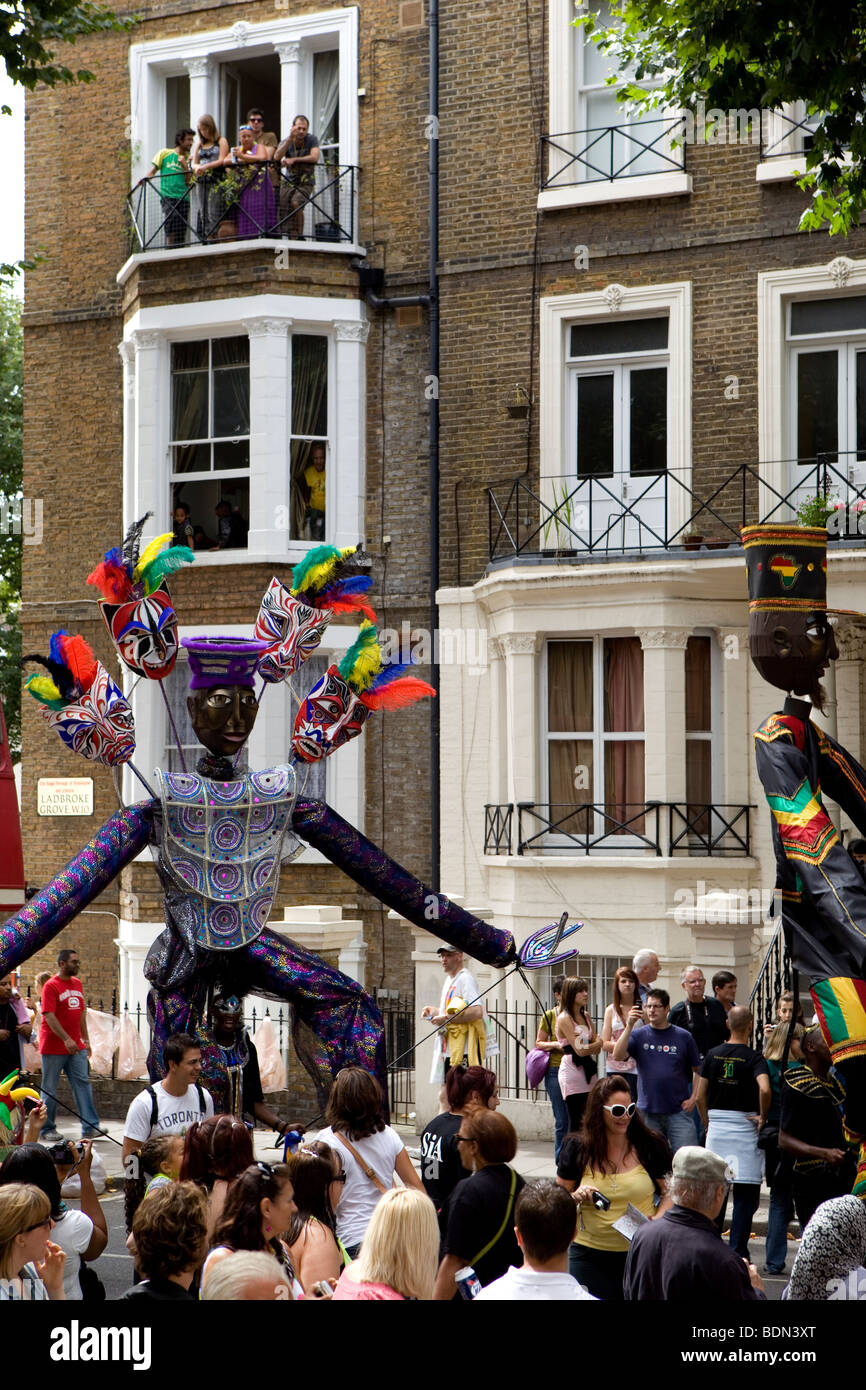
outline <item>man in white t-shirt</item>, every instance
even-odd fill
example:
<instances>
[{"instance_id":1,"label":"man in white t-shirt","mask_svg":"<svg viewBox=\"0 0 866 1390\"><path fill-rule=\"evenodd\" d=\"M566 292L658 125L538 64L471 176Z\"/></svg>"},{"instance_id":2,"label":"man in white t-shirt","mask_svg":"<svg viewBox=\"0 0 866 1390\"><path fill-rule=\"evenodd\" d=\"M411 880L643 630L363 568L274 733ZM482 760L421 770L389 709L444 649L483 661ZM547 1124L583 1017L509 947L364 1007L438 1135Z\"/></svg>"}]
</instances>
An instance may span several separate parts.
<instances>
[{"instance_id":1,"label":"man in white t-shirt","mask_svg":"<svg viewBox=\"0 0 866 1390\"><path fill-rule=\"evenodd\" d=\"M147 1088L132 1101L125 1120L122 1156L125 1168L129 1156L138 1153L152 1134L185 1134L192 1124L214 1115L213 1096L200 1084L201 1062L201 1047L190 1034L174 1034L166 1040L163 1054L169 1072L161 1082Z\"/></svg>"},{"instance_id":2,"label":"man in white t-shirt","mask_svg":"<svg viewBox=\"0 0 866 1390\"><path fill-rule=\"evenodd\" d=\"M451 1020L447 1010L453 1000L461 998L468 1007L460 1012L460 1021L468 1024L483 1018L483 1006L480 1002L480 990L474 977L463 963L463 952L447 944L436 949L446 975L438 1011L428 1004L422 1010L422 1017L441 1027ZM455 1064L462 1062L461 1057L450 1059ZM446 1047L446 1035L442 1035L442 1047ZM450 1060L446 1057L446 1066Z\"/></svg>"},{"instance_id":3,"label":"man in white t-shirt","mask_svg":"<svg viewBox=\"0 0 866 1390\"><path fill-rule=\"evenodd\" d=\"M568 1253L575 1234L577 1211L573 1198L564 1188L550 1180L539 1180L525 1185L518 1198L515 1209L515 1235L525 1258L521 1268L510 1267L505 1274L482 1289L476 1301L598 1301L568 1271Z\"/></svg>"}]
</instances>

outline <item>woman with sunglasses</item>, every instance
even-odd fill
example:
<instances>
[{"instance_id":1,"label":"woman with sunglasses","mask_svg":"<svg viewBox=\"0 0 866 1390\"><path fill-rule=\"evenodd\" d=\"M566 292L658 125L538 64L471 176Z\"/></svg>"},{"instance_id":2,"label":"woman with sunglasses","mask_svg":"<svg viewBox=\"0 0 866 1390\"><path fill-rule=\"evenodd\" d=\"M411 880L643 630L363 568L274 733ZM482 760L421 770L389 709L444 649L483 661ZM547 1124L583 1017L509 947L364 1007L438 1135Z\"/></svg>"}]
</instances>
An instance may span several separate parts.
<instances>
[{"instance_id":1,"label":"woman with sunglasses","mask_svg":"<svg viewBox=\"0 0 866 1390\"><path fill-rule=\"evenodd\" d=\"M589 986L585 979L566 976L561 995L561 1010L556 1020L556 1037L564 1053L559 1068L559 1082L568 1112L570 1132L579 1130L588 1095L597 1073L596 1057L603 1045L587 1012Z\"/></svg>"},{"instance_id":2,"label":"woman with sunglasses","mask_svg":"<svg viewBox=\"0 0 866 1390\"><path fill-rule=\"evenodd\" d=\"M618 1039L625 1030L630 1009L635 1006L641 1007L638 978L634 970L627 966L621 966L615 973L613 984L613 1001L606 1008L602 1029L602 1041L604 1050L607 1054L606 1071L608 1075L614 1074L622 1076L628 1085L633 1102L637 1100L637 1064L634 1058L628 1057L625 1062L614 1062L611 1055Z\"/></svg>"},{"instance_id":3,"label":"woman with sunglasses","mask_svg":"<svg viewBox=\"0 0 866 1390\"><path fill-rule=\"evenodd\" d=\"M317 1284L337 1281L344 1263L345 1251L337 1240L335 1214L346 1180L346 1172L339 1154L327 1144L317 1141L296 1150L289 1163L296 1208L286 1239L297 1277L306 1295L314 1295Z\"/></svg>"},{"instance_id":4,"label":"woman with sunglasses","mask_svg":"<svg viewBox=\"0 0 866 1390\"><path fill-rule=\"evenodd\" d=\"M623 1301L623 1275L630 1242L614 1228L630 1203L649 1219L662 1214L671 1204L666 1194L666 1181L671 1168L671 1150L663 1137L646 1126L637 1110L626 1079L615 1074L604 1078L594 1089L588 1099L581 1134L570 1134L564 1142L556 1179L578 1202L577 1232L569 1254L569 1272L597 1298L610 1301Z\"/></svg>"},{"instance_id":5,"label":"woman with sunglasses","mask_svg":"<svg viewBox=\"0 0 866 1390\"><path fill-rule=\"evenodd\" d=\"M49 1237L53 1224L48 1197L38 1188L29 1184L12 1183L0 1188L0 1301L35 1301L39 1300L64 1301L63 1273L66 1256L62 1249L50 1241Z\"/></svg>"},{"instance_id":6,"label":"woman with sunglasses","mask_svg":"<svg viewBox=\"0 0 866 1390\"><path fill-rule=\"evenodd\" d=\"M222 1218L215 1231L210 1251L202 1270L202 1289L206 1283L209 1270L229 1253L240 1250L273 1254L293 1279L294 1273L284 1237L289 1230L296 1211L289 1167L284 1164L272 1165L259 1161L249 1166L235 1181L227 1199ZM295 1280L296 1292L300 1292L300 1287Z\"/></svg>"}]
</instances>

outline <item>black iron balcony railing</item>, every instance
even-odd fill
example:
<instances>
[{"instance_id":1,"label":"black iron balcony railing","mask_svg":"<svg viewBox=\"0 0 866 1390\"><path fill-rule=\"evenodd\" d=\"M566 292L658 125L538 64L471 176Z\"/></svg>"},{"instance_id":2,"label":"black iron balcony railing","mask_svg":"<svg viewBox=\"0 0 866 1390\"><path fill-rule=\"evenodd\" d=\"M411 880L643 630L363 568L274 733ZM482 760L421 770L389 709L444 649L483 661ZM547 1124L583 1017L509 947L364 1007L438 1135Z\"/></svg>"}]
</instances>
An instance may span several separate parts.
<instances>
[{"instance_id":1,"label":"black iron balcony railing","mask_svg":"<svg viewBox=\"0 0 866 1390\"><path fill-rule=\"evenodd\" d=\"M762 123L761 160L798 157L806 154L812 146L813 131L812 125L818 118L814 116L806 116L799 120L781 110L773 112L769 122L765 119ZM764 132L767 125L775 137L769 140Z\"/></svg>"},{"instance_id":2,"label":"black iron balcony railing","mask_svg":"<svg viewBox=\"0 0 866 1390\"><path fill-rule=\"evenodd\" d=\"M140 181L127 195L133 251L174 250L191 246L270 238L308 241L314 244L332 243L355 244L358 167L331 164L315 165L313 186L296 187L280 177L277 164L227 166L199 178L190 178L186 192L180 197L163 194L161 175Z\"/></svg>"},{"instance_id":3,"label":"black iron balcony railing","mask_svg":"<svg viewBox=\"0 0 866 1390\"><path fill-rule=\"evenodd\" d=\"M596 128L540 137L540 185L542 189L554 189L601 181L613 181L634 177L684 171L685 165L685 145L682 141L685 125L684 117L644 119L638 123Z\"/></svg>"},{"instance_id":4,"label":"black iron balcony railing","mask_svg":"<svg viewBox=\"0 0 866 1390\"><path fill-rule=\"evenodd\" d=\"M827 522L829 540L850 542L866 538L866 455L851 453L738 465L718 483L699 492L672 469L646 477L616 473L606 477L518 479L488 488L489 559L493 561L530 552L548 556L580 557L599 554L723 548L741 543L740 530L744 524L793 522L801 506L811 498L826 498L833 511ZM786 480L777 488L767 479L781 476Z\"/></svg>"},{"instance_id":5,"label":"black iron balcony railing","mask_svg":"<svg viewBox=\"0 0 866 1390\"><path fill-rule=\"evenodd\" d=\"M749 1000L749 1007L753 1017L753 1027L752 1046L758 1050L762 1049L767 1025L774 1022L779 996L792 987L792 969L790 956L783 937L780 921L759 972Z\"/></svg>"},{"instance_id":6,"label":"black iron balcony railing","mask_svg":"<svg viewBox=\"0 0 866 1390\"><path fill-rule=\"evenodd\" d=\"M485 854L498 855L576 852L587 855L601 852L671 854L707 855L750 855L750 806L647 802L609 806L591 805L523 803L485 806ZM662 837L664 810L668 810L666 844Z\"/></svg>"}]
</instances>

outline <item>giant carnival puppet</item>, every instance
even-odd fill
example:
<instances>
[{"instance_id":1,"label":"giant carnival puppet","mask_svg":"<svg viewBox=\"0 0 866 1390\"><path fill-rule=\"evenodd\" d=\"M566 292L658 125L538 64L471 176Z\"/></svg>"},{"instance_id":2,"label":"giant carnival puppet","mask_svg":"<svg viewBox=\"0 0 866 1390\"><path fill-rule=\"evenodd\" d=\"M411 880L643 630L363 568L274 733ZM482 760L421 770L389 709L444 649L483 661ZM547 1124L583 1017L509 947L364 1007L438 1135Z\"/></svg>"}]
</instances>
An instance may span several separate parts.
<instances>
[{"instance_id":1,"label":"giant carnival puppet","mask_svg":"<svg viewBox=\"0 0 866 1390\"><path fill-rule=\"evenodd\" d=\"M26 681L29 692L43 704L45 718L69 748L112 767L128 762L152 795L111 815L92 839L29 903L0 927L0 974L10 970L42 948L148 845L164 892L165 929L153 944L145 964L152 1038L149 1067L153 1080L164 1074L162 1050L167 1036L183 1030L208 1037L208 993L217 990L237 996L251 993L291 1003L295 1048L323 1100L337 1071L349 1064L364 1066L386 1084L382 1016L361 986L267 926L283 866L307 844L315 848L371 895L410 921L488 965L538 968L574 954L566 940L580 925L557 925L532 934L518 954L513 938L424 886L323 802L304 798L298 775L357 736L375 711L397 709L435 692L404 668L384 663L366 594L371 582L356 551L320 545L294 568L291 590L275 577L263 598L253 636L184 638L190 673L189 717L204 751L194 769L155 772L153 790L133 765L134 730L131 706L80 636L53 634L47 655L23 658L46 668ZM103 616L121 660L136 676L161 682L179 655L177 624L165 578L194 555L162 535L140 550L144 517L87 579L101 591ZM242 774L235 770L268 684L289 679L314 652L328 623L338 612L364 618L351 649L298 701L288 764Z\"/></svg>"},{"instance_id":2,"label":"giant carnival puppet","mask_svg":"<svg viewBox=\"0 0 866 1390\"><path fill-rule=\"evenodd\" d=\"M826 696L819 681L838 652L826 604L827 530L786 525L757 525L743 529L750 599L749 636L751 660L765 681L788 694L782 710L767 717L755 734L757 770L772 814L777 876L776 903L780 904L783 930L794 968L808 982L817 1017L845 1092L845 1122L850 1139L861 1146L854 1192L866 1198L866 884L855 859L846 851L823 803L824 794L834 801L866 836L866 771L848 752L811 721L812 707L822 711Z\"/></svg>"}]
</instances>

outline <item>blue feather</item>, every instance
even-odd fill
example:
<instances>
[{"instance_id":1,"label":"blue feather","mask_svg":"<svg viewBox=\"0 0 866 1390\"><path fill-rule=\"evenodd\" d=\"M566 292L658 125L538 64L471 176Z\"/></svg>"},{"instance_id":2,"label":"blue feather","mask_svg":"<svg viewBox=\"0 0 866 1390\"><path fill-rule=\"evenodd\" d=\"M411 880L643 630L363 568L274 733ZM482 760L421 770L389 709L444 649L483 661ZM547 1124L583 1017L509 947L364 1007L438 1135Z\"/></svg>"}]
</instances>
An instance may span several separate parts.
<instances>
[{"instance_id":1,"label":"blue feather","mask_svg":"<svg viewBox=\"0 0 866 1390\"><path fill-rule=\"evenodd\" d=\"M371 689L377 691L400 678L415 664L411 659L407 662L399 663L385 667L374 679Z\"/></svg>"},{"instance_id":2,"label":"blue feather","mask_svg":"<svg viewBox=\"0 0 866 1390\"><path fill-rule=\"evenodd\" d=\"M67 630L61 629L51 635L49 645L49 659L66 668L66 663L60 648L59 641L60 637L68 635Z\"/></svg>"}]
</instances>

